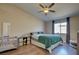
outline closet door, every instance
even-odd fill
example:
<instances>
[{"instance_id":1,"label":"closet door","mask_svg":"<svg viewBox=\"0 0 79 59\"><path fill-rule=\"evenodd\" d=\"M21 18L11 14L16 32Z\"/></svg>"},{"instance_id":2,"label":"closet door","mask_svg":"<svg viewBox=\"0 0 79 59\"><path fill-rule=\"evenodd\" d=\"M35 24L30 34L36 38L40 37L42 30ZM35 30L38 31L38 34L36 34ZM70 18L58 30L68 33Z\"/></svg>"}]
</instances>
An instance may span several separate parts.
<instances>
[{"instance_id":1,"label":"closet door","mask_svg":"<svg viewBox=\"0 0 79 59\"><path fill-rule=\"evenodd\" d=\"M3 22L2 28L3 26L2 31L2 41L3 45L7 45L9 41L8 36L9 38L10 28L11 24L8 22Z\"/></svg>"},{"instance_id":2,"label":"closet door","mask_svg":"<svg viewBox=\"0 0 79 59\"><path fill-rule=\"evenodd\" d=\"M3 25L3 31L2 35L5 36L9 36L10 30L10 23L8 22L4 22Z\"/></svg>"}]
</instances>

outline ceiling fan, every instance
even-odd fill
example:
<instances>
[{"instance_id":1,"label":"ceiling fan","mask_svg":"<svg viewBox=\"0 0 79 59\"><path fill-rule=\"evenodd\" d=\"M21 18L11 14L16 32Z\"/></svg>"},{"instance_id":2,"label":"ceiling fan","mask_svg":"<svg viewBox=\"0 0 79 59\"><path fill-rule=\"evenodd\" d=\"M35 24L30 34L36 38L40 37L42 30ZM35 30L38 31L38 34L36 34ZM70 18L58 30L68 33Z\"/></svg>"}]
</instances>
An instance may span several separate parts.
<instances>
[{"instance_id":1,"label":"ceiling fan","mask_svg":"<svg viewBox=\"0 0 79 59\"><path fill-rule=\"evenodd\" d=\"M50 4L49 6L45 5L45 6L41 4L38 5L44 10L39 11L42 12L46 15L49 13L47 12L55 12L55 10L51 10L50 8L56 4L54 3Z\"/></svg>"}]
</instances>

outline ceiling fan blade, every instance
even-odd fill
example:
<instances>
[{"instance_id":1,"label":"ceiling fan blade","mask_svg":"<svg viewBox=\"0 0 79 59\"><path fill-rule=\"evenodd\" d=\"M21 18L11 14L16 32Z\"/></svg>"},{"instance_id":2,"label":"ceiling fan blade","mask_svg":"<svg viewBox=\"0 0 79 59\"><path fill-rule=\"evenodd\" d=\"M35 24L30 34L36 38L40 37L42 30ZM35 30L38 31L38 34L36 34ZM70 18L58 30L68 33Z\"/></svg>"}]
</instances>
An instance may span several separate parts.
<instances>
[{"instance_id":1,"label":"ceiling fan blade","mask_svg":"<svg viewBox=\"0 0 79 59\"><path fill-rule=\"evenodd\" d=\"M41 3L40 5L39 3L40 7L44 8L44 7Z\"/></svg>"},{"instance_id":2,"label":"ceiling fan blade","mask_svg":"<svg viewBox=\"0 0 79 59\"><path fill-rule=\"evenodd\" d=\"M44 11L38 11L39 13Z\"/></svg>"},{"instance_id":3,"label":"ceiling fan blade","mask_svg":"<svg viewBox=\"0 0 79 59\"><path fill-rule=\"evenodd\" d=\"M47 8L47 5L45 5L45 8Z\"/></svg>"},{"instance_id":4,"label":"ceiling fan blade","mask_svg":"<svg viewBox=\"0 0 79 59\"><path fill-rule=\"evenodd\" d=\"M48 9L49 8L51 8L55 3L51 3L53 4L49 5Z\"/></svg>"},{"instance_id":5,"label":"ceiling fan blade","mask_svg":"<svg viewBox=\"0 0 79 59\"><path fill-rule=\"evenodd\" d=\"M44 11L40 11L38 12L42 12Z\"/></svg>"},{"instance_id":6,"label":"ceiling fan blade","mask_svg":"<svg viewBox=\"0 0 79 59\"><path fill-rule=\"evenodd\" d=\"M48 10L51 12L57 12L54 10Z\"/></svg>"}]
</instances>

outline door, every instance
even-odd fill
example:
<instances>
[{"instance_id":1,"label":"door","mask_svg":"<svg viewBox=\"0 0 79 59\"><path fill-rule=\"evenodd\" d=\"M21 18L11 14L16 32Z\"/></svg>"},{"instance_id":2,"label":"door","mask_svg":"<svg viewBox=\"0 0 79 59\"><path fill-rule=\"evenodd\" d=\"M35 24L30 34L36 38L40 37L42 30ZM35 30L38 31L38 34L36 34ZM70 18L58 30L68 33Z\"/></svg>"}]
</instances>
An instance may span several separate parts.
<instances>
[{"instance_id":1,"label":"door","mask_svg":"<svg viewBox=\"0 0 79 59\"><path fill-rule=\"evenodd\" d=\"M3 31L2 36L9 36L10 32L10 23L8 22L4 22L3 25Z\"/></svg>"},{"instance_id":2,"label":"door","mask_svg":"<svg viewBox=\"0 0 79 59\"><path fill-rule=\"evenodd\" d=\"M8 22L3 22L2 28L3 26L2 31L2 41L3 45L7 45L9 43L9 39L7 38L9 38L10 30L10 23Z\"/></svg>"}]
</instances>

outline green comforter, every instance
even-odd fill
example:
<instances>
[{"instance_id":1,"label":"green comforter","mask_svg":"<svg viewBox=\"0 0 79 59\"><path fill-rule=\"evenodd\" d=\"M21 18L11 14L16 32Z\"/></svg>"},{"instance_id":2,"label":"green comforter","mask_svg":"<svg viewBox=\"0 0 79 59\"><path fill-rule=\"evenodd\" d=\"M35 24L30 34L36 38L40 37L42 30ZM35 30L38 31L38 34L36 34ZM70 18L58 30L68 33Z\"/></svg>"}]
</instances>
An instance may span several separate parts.
<instances>
[{"instance_id":1,"label":"green comforter","mask_svg":"<svg viewBox=\"0 0 79 59\"><path fill-rule=\"evenodd\" d=\"M39 36L39 37L38 41L43 44L45 44L45 48L47 48L56 43L62 40L60 36L54 36L56 35L52 36Z\"/></svg>"}]
</instances>

